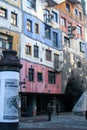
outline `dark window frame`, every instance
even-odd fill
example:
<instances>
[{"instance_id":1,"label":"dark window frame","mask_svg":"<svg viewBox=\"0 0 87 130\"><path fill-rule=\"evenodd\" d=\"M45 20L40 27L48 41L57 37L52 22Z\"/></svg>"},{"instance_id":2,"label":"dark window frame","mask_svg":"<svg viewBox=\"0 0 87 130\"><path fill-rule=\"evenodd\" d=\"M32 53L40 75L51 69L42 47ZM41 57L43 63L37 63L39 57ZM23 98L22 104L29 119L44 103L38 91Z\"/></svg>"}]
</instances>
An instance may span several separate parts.
<instances>
[{"instance_id":1,"label":"dark window frame","mask_svg":"<svg viewBox=\"0 0 87 130\"><path fill-rule=\"evenodd\" d=\"M46 59L47 61L51 61L52 57L51 52L51 50L46 49Z\"/></svg>"},{"instance_id":2,"label":"dark window frame","mask_svg":"<svg viewBox=\"0 0 87 130\"><path fill-rule=\"evenodd\" d=\"M28 19L27 18L26 27L27 31L32 32L32 21Z\"/></svg>"},{"instance_id":3,"label":"dark window frame","mask_svg":"<svg viewBox=\"0 0 87 130\"><path fill-rule=\"evenodd\" d=\"M38 58L39 56L39 46L35 45L34 46L34 57Z\"/></svg>"},{"instance_id":4,"label":"dark window frame","mask_svg":"<svg viewBox=\"0 0 87 130\"><path fill-rule=\"evenodd\" d=\"M70 11L70 4L66 3L66 9L69 13Z\"/></svg>"},{"instance_id":5,"label":"dark window frame","mask_svg":"<svg viewBox=\"0 0 87 130\"><path fill-rule=\"evenodd\" d=\"M53 31L53 45L56 47L58 47L58 33Z\"/></svg>"},{"instance_id":6,"label":"dark window frame","mask_svg":"<svg viewBox=\"0 0 87 130\"><path fill-rule=\"evenodd\" d=\"M35 23L35 33L39 34L39 24Z\"/></svg>"},{"instance_id":7,"label":"dark window frame","mask_svg":"<svg viewBox=\"0 0 87 130\"><path fill-rule=\"evenodd\" d=\"M52 20L55 22L58 22L58 14L56 12L52 11L52 18L53 16Z\"/></svg>"},{"instance_id":8,"label":"dark window frame","mask_svg":"<svg viewBox=\"0 0 87 130\"><path fill-rule=\"evenodd\" d=\"M29 81L34 81L34 69L33 68L29 68L29 76L28 74Z\"/></svg>"},{"instance_id":9,"label":"dark window frame","mask_svg":"<svg viewBox=\"0 0 87 130\"><path fill-rule=\"evenodd\" d=\"M45 27L45 38L50 39L51 39L51 31L50 27L46 26Z\"/></svg>"},{"instance_id":10,"label":"dark window frame","mask_svg":"<svg viewBox=\"0 0 87 130\"><path fill-rule=\"evenodd\" d=\"M43 76L42 72L37 72L37 80L38 82L42 82L43 80Z\"/></svg>"},{"instance_id":11,"label":"dark window frame","mask_svg":"<svg viewBox=\"0 0 87 130\"><path fill-rule=\"evenodd\" d=\"M0 17L7 18L7 9L0 7Z\"/></svg>"},{"instance_id":12,"label":"dark window frame","mask_svg":"<svg viewBox=\"0 0 87 130\"><path fill-rule=\"evenodd\" d=\"M27 5L28 7L33 9L36 10L36 0L27 0Z\"/></svg>"},{"instance_id":13,"label":"dark window frame","mask_svg":"<svg viewBox=\"0 0 87 130\"><path fill-rule=\"evenodd\" d=\"M56 77L55 72L51 71L48 71L48 83L55 84L56 82Z\"/></svg>"},{"instance_id":14,"label":"dark window frame","mask_svg":"<svg viewBox=\"0 0 87 130\"><path fill-rule=\"evenodd\" d=\"M11 12L11 24L15 26L17 26L17 14L13 12Z\"/></svg>"},{"instance_id":15,"label":"dark window frame","mask_svg":"<svg viewBox=\"0 0 87 130\"><path fill-rule=\"evenodd\" d=\"M13 37L9 35L3 34L5 33L0 33L0 48L5 49L12 49L13 39Z\"/></svg>"},{"instance_id":16,"label":"dark window frame","mask_svg":"<svg viewBox=\"0 0 87 130\"><path fill-rule=\"evenodd\" d=\"M27 54L31 55L32 53L31 46L27 45L26 46L26 54Z\"/></svg>"},{"instance_id":17,"label":"dark window frame","mask_svg":"<svg viewBox=\"0 0 87 130\"><path fill-rule=\"evenodd\" d=\"M85 50L85 44L82 42L78 43L80 44L80 52L83 52L84 54Z\"/></svg>"},{"instance_id":18,"label":"dark window frame","mask_svg":"<svg viewBox=\"0 0 87 130\"><path fill-rule=\"evenodd\" d=\"M68 37L64 36L64 43L66 43L66 46L71 47L70 39Z\"/></svg>"}]
</instances>

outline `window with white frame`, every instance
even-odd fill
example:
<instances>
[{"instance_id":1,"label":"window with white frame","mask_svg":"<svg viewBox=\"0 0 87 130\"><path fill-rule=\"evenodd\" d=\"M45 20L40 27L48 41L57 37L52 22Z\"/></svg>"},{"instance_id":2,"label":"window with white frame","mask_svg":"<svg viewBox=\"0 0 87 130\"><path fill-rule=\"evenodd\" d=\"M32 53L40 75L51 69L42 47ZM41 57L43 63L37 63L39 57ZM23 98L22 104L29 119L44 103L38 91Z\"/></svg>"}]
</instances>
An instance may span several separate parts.
<instances>
[{"instance_id":1,"label":"window with white frame","mask_svg":"<svg viewBox=\"0 0 87 130\"><path fill-rule=\"evenodd\" d=\"M56 47L58 47L58 34L55 32L53 32L53 45Z\"/></svg>"},{"instance_id":2,"label":"window with white frame","mask_svg":"<svg viewBox=\"0 0 87 130\"><path fill-rule=\"evenodd\" d=\"M0 17L7 18L7 9L1 7L0 10Z\"/></svg>"},{"instance_id":3,"label":"window with white frame","mask_svg":"<svg viewBox=\"0 0 87 130\"><path fill-rule=\"evenodd\" d=\"M28 19L27 18L26 27L27 31L33 32L32 31L32 21Z\"/></svg>"},{"instance_id":4,"label":"window with white frame","mask_svg":"<svg viewBox=\"0 0 87 130\"><path fill-rule=\"evenodd\" d=\"M66 19L63 17L61 17L61 24L62 26L66 26Z\"/></svg>"},{"instance_id":5,"label":"window with white frame","mask_svg":"<svg viewBox=\"0 0 87 130\"><path fill-rule=\"evenodd\" d=\"M84 53L85 51L85 44L82 42L78 43L80 44L80 51Z\"/></svg>"},{"instance_id":6,"label":"window with white frame","mask_svg":"<svg viewBox=\"0 0 87 130\"><path fill-rule=\"evenodd\" d=\"M36 45L34 45L34 57L38 58L39 56L39 47Z\"/></svg>"},{"instance_id":7,"label":"window with white frame","mask_svg":"<svg viewBox=\"0 0 87 130\"><path fill-rule=\"evenodd\" d=\"M36 10L36 0L26 0L27 2L27 7L31 8L35 10Z\"/></svg>"},{"instance_id":8,"label":"window with white frame","mask_svg":"<svg viewBox=\"0 0 87 130\"><path fill-rule=\"evenodd\" d=\"M51 32L50 27L46 26L45 27L45 38L50 39L51 37Z\"/></svg>"},{"instance_id":9,"label":"window with white frame","mask_svg":"<svg viewBox=\"0 0 87 130\"><path fill-rule=\"evenodd\" d=\"M44 11L44 21L46 22L50 22L50 11L46 9Z\"/></svg>"},{"instance_id":10,"label":"window with white frame","mask_svg":"<svg viewBox=\"0 0 87 130\"><path fill-rule=\"evenodd\" d=\"M30 45L26 45L26 54L32 55L30 54L32 53L31 50L32 49Z\"/></svg>"},{"instance_id":11,"label":"window with white frame","mask_svg":"<svg viewBox=\"0 0 87 130\"><path fill-rule=\"evenodd\" d=\"M58 22L58 14L56 12L52 11L52 18L53 16L52 20L55 22Z\"/></svg>"},{"instance_id":12,"label":"window with white frame","mask_svg":"<svg viewBox=\"0 0 87 130\"><path fill-rule=\"evenodd\" d=\"M82 29L78 24L77 27L77 35L78 33L81 37L82 33Z\"/></svg>"},{"instance_id":13,"label":"window with white frame","mask_svg":"<svg viewBox=\"0 0 87 130\"><path fill-rule=\"evenodd\" d=\"M5 34L0 33L0 48L5 49L12 49L13 37Z\"/></svg>"},{"instance_id":14,"label":"window with white frame","mask_svg":"<svg viewBox=\"0 0 87 130\"><path fill-rule=\"evenodd\" d=\"M39 33L39 24L35 23L35 33Z\"/></svg>"},{"instance_id":15,"label":"window with white frame","mask_svg":"<svg viewBox=\"0 0 87 130\"><path fill-rule=\"evenodd\" d=\"M46 49L46 60L51 61L51 52L52 54L51 50Z\"/></svg>"},{"instance_id":16,"label":"window with white frame","mask_svg":"<svg viewBox=\"0 0 87 130\"><path fill-rule=\"evenodd\" d=\"M17 14L13 12L11 12L11 24L17 26Z\"/></svg>"}]
</instances>

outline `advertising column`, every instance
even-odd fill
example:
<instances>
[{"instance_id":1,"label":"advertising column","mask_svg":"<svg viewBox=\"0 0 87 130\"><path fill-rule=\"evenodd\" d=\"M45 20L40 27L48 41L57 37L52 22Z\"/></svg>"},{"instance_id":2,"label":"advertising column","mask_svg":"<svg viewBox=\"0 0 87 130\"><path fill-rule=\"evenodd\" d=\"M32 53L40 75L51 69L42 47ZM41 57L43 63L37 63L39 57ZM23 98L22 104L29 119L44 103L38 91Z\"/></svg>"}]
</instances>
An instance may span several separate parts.
<instances>
[{"instance_id":1,"label":"advertising column","mask_svg":"<svg viewBox=\"0 0 87 130\"><path fill-rule=\"evenodd\" d=\"M3 55L1 59L0 60L0 105L1 103L0 108L0 130L18 130L19 128L19 106L18 108L19 100L18 88L19 84L19 72L22 66L20 63L20 62L16 55L17 53L16 51L10 50L5 50L1 53L3 53Z\"/></svg>"}]
</instances>

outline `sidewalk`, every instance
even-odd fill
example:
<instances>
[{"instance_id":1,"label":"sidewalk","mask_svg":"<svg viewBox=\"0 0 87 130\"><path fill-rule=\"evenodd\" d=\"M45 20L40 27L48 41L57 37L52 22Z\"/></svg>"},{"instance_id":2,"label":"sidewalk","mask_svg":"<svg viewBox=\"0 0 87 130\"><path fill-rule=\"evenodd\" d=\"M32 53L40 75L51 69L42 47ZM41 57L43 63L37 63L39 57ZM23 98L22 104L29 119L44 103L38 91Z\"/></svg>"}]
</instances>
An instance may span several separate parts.
<instances>
[{"instance_id":1,"label":"sidewalk","mask_svg":"<svg viewBox=\"0 0 87 130\"><path fill-rule=\"evenodd\" d=\"M20 119L20 121L19 125L21 129L19 130L28 128L30 129L31 128L51 128L49 129L54 128L64 128L62 129L66 128L73 129L73 128L75 129L77 128L81 130L87 130L87 121L84 116L79 115L75 115L71 113L62 113L57 116L58 115L52 115L52 120L50 121L47 120L47 115L44 115L32 117L25 117Z\"/></svg>"},{"instance_id":2,"label":"sidewalk","mask_svg":"<svg viewBox=\"0 0 87 130\"><path fill-rule=\"evenodd\" d=\"M19 121L25 123L23 122L27 123L26 122L32 123L36 123L40 122L49 121L47 119L47 115L36 115L38 116L30 117L23 117L20 119L21 120Z\"/></svg>"}]
</instances>

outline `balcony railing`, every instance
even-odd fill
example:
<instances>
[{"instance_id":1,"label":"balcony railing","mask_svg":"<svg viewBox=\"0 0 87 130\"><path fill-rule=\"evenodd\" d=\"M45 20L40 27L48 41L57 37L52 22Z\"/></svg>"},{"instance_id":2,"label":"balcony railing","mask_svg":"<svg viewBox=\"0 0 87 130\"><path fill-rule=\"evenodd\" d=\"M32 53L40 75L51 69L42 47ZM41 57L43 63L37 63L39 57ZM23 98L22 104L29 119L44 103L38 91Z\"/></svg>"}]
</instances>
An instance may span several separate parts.
<instances>
[{"instance_id":1,"label":"balcony railing","mask_svg":"<svg viewBox=\"0 0 87 130\"><path fill-rule=\"evenodd\" d=\"M50 7L56 6L56 5L61 3L65 1L66 0L42 0L43 4L44 2L48 3L46 4L49 8Z\"/></svg>"},{"instance_id":2,"label":"balcony railing","mask_svg":"<svg viewBox=\"0 0 87 130\"><path fill-rule=\"evenodd\" d=\"M54 70L58 72L61 72L62 70L62 64L63 62L58 60L54 60Z\"/></svg>"}]
</instances>

